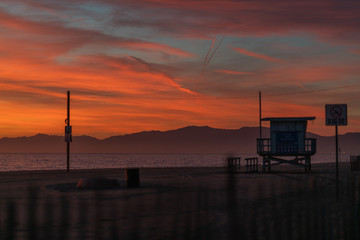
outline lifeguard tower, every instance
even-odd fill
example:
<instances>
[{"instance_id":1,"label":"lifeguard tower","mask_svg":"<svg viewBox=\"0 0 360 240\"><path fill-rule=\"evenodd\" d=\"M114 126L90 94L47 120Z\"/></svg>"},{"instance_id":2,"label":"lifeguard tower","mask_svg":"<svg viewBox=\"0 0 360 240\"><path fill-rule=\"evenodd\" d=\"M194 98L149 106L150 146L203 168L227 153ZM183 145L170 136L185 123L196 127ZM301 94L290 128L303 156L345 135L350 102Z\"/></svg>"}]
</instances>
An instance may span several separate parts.
<instances>
[{"instance_id":1,"label":"lifeguard tower","mask_svg":"<svg viewBox=\"0 0 360 240\"><path fill-rule=\"evenodd\" d=\"M288 117L284 118L264 118L260 121L270 121L270 138L261 138L257 139L257 153L263 157L263 171L266 171L266 166L270 172L272 166L283 164L290 164L295 166L304 168L306 171L311 170L311 156L316 153L316 139L312 138L306 138L307 121L316 119L313 117L297 117L291 118Z\"/></svg>"}]
</instances>

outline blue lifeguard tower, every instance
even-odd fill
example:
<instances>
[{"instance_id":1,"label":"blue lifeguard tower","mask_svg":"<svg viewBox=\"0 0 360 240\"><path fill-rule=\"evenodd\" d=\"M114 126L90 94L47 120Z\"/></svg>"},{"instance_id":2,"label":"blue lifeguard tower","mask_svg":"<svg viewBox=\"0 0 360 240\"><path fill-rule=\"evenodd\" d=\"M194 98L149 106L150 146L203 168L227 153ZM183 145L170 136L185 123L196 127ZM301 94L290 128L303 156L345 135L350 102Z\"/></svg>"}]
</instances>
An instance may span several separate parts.
<instances>
[{"instance_id":1,"label":"blue lifeguard tower","mask_svg":"<svg viewBox=\"0 0 360 240\"><path fill-rule=\"evenodd\" d=\"M260 121L270 121L270 138L261 138L257 139L257 153L263 157L263 171L266 171L266 166L270 172L272 166L283 164L289 164L295 166L304 168L306 171L311 170L311 156L316 153L316 139L312 138L306 138L307 121L316 119L314 117L285 117L281 118L264 118Z\"/></svg>"}]
</instances>

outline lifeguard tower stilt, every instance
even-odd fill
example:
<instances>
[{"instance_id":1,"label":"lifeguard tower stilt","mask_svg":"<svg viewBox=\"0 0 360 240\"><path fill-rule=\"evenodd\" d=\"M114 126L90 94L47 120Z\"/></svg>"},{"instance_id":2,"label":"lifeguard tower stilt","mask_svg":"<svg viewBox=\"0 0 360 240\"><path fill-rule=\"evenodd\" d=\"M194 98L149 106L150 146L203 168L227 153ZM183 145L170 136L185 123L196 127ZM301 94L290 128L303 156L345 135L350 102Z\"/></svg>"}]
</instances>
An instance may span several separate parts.
<instances>
[{"instance_id":1,"label":"lifeguard tower stilt","mask_svg":"<svg viewBox=\"0 0 360 240\"><path fill-rule=\"evenodd\" d=\"M257 153L263 157L263 171L266 171L266 167L270 171L272 166L283 164L289 164L297 167L301 167L305 169L305 171L311 170L311 156L316 153L316 139L312 138L306 138L306 129L308 120L314 120L315 117L296 117L292 118L264 118L260 121L270 121L270 138L261 138L257 139Z\"/></svg>"}]
</instances>

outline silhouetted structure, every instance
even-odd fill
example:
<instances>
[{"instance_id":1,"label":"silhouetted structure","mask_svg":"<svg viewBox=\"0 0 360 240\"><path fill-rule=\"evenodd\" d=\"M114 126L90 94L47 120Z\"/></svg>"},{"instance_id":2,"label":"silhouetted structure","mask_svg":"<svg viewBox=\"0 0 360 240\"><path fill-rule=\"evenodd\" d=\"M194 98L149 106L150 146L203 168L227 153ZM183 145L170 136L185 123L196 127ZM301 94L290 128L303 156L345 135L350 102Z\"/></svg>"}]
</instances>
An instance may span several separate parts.
<instances>
[{"instance_id":1,"label":"silhouetted structure","mask_svg":"<svg viewBox=\"0 0 360 240\"><path fill-rule=\"evenodd\" d=\"M299 117L297 118L264 118L260 121L270 121L270 138L263 138L257 139L257 153L263 157L263 171L265 171L267 166L269 171L272 166L282 164L290 164L299 167L304 167L306 171L311 169L311 156L316 153L316 139L312 138L306 138L306 129L308 120L314 120L316 117ZM295 157L292 159L286 159L282 157Z\"/></svg>"},{"instance_id":2,"label":"silhouetted structure","mask_svg":"<svg viewBox=\"0 0 360 240\"><path fill-rule=\"evenodd\" d=\"M140 186L140 172L139 168L127 168L126 170L125 168L125 173L126 183L128 188L135 188Z\"/></svg>"},{"instance_id":3,"label":"silhouetted structure","mask_svg":"<svg viewBox=\"0 0 360 240\"><path fill-rule=\"evenodd\" d=\"M246 172L251 173L258 172L258 158L256 157L254 158L245 158L246 164L245 169L246 167Z\"/></svg>"},{"instance_id":4,"label":"silhouetted structure","mask_svg":"<svg viewBox=\"0 0 360 240\"><path fill-rule=\"evenodd\" d=\"M350 156L350 165L351 171L360 171L360 156Z\"/></svg>"},{"instance_id":5,"label":"silhouetted structure","mask_svg":"<svg viewBox=\"0 0 360 240\"><path fill-rule=\"evenodd\" d=\"M229 157L228 159L227 157L228 165L228 170L231 171L235 171L236 169L240 169L241 163L240 165L241 157Z\"/></svg>"}]
</instances>

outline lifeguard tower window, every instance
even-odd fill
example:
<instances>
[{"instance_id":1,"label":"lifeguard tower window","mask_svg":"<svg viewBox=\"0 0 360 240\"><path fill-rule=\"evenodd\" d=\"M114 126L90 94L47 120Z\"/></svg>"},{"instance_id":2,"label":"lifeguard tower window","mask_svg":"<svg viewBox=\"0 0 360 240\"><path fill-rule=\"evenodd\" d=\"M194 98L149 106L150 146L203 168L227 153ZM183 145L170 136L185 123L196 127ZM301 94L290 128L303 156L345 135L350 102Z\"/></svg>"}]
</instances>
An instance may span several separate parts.
<instances>
[{"instance_id":1,"label":"lifeguard tower window","mask_svg":"<svg viewBox=\"0 0 360 240\"><path fill-rule=\"evenodd\" d=\"M263 168L266 164L270 169L271 161L276 161L277 163L272 165L287 163L299 166L305 167L306 170L310 168L311 161L310 156L316 153L316 139L306 138L307 121L316 119L314 117L301 117L297 118L265 118L260 120L265 121L270 121L270 138L265 138L257 139L257 151L260 156L263 156ZM295 156L295 160L288 160L279 158L279 156ZM305 164L301 164L303 160L305 160Z\"/></svg>"},{"instance_id":2,"label":"lifeguard tower window","mask_svg":"<svg viewBox=\"0 0 360 240\"><path fill-rule=\"evenodd\" d=\"M276 152L281 153L297 153L298 151L298 133L296 132L278 132L276 135Z\"/></svg>"}]
</instances>

